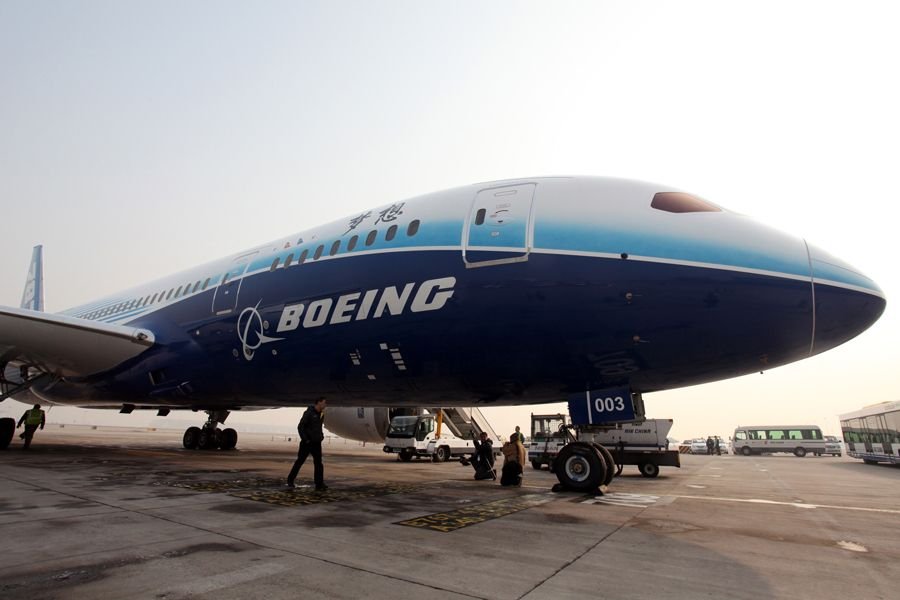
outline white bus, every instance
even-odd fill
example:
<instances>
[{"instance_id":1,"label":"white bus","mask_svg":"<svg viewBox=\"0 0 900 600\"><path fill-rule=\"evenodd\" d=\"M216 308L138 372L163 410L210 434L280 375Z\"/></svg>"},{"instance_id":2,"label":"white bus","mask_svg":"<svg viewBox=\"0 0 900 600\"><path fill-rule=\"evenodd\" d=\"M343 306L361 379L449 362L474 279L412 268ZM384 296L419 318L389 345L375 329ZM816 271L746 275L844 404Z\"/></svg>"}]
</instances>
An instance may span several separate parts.
<instances>
[{"instance_id":1,"label":"white bus","mask_svg":"<svg viewBox=\"0 0 900 600\"><path fill-rule=\"evenodd\" d=\"M732 444L734 453L749 456L753 454L774 453L792 453L798 457L802 457L809 453L821 456L826 450L824 437L819 427L814 425L781 425L775 426L767 425L765 426L740 426L735 429Z\"/></svg>"},{"instance_id":2,"label":"white bus","mask_svg":"<svg viewBox=\"0 0 900 600\"><path fill-rule=\"evenodd\" d=\"M850 456L861 459L867 464L875 464L879 462L887 462L900 465L900 402L894 402L884 402L866 407L857 411L839 416L844 439Z\"/></svg>"}]
</instances>

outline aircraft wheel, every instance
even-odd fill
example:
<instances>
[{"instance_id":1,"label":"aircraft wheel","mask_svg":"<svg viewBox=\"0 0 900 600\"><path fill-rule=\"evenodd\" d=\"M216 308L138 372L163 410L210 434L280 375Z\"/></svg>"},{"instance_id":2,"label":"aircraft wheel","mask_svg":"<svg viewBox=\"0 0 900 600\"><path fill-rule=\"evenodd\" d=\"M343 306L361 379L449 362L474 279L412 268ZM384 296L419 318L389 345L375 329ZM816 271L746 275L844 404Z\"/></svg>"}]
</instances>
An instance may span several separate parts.
<instances>
[{"instance_id":1,"label":"aircraft wheel","mask_svg":"<svg viewBox=\"0 0 900 600\"><path fill-rule=\"evenodd\" d=\"M219 430L215 430L206 428L201 429L198 441L199 443L199 448L206 450L215 448L219 446L218 440L219 438Z\"/></svg>"},{"instance_id":2,"label":"aircraft wheel","mask_svg":"<svg viewBox=\"0 0 900 600\"><path fill-rule=\"evenodd\" d=\"M5 449L10 445L16 428L16 424L15 419L9 417L0 419L0 449Z\"/></svg>"},{"instance_id":3,"label":"aircraft wheel","mask_svg":"<svg viewBox=\"0 0 900 600\"><path fill-rule=\"evenodd\" d=\"M412 460L413 454L412 450L406 449L400 450L399 457L401 461L408 462Z\"/></svg>"},{"instance_id":4,"label":"aircraft wheel","mask_svg":"<svg viewBox=\"0 0 900 600\"><path fill-rule=\"evenodd\" d=\"M606 464L599 451L595 449L592 445L585 442L572 442L563 447L560 451L555 461L556 475L560 483L567 488L576 491L587 492L595 490L602 484L606 477Z\"/></svg>"},{"instance_id":5,"label":"aircraft wheel","mask_svg":"<svg viewBox=\"0 0 900 600\"><path fill-rule=\"evenodd\" d=\"M647 462L639 465L639 469L643 477L654 478L659 475L659 466L656 464L651 462Z\"/></svg>"},{"instance_id":6,"label":"aircraft wheel","mask_svg":"<svg viewBox=\"0 0 900 600\"><path fill-rule=\"evenodd\" d=\"M609 485L616 474L616 466L615 461L610 451L600 444L594 444L594 446L604 460L606 469L606 475L601 485Z\"/></svg>"},{"instance_id":7,"label":"aircraft wheel","mask_svg":"<svg viewBox=\"0 0 900 600\"><path fill-rule=\"evenodd\" d=\"M223 450L231 450L235 448L237 443L238 437L237 431L231 428L227 428L220 433L219 440L219 447Z\"/></svg>"},{"instance_id":8,"label":"aircraft wheel","mask_svg":"<svg viewBox=\"0 0 900 600\"><path fill-rule=\"evenodd\" d=\"M197 449L200 445L200 441L201 429L198 427L189 427L185 432L183 438L183 446L187 449Z\"/></svg>"},{"instance_id":9,"label":"aircraft wheel","mask_svg":"<svg viewBox=\"0 0 900 600\"><path fill-rule=\"evenodd\" d=\"M806 450L802 447L796 447L794 451L795 456L803 458L806 454Z\"/></svg>"},{"instance_id":10,"label":"aircraft wheel","mask_svg":"<svg viewBox=\"0 0 900 600\"><path fill-rule=\"evenodd\" d=\"M542 466L542 462L537 460L533 460L532 459L531 464L534 470L541 470Z\"/></svg>"}]
</instances>

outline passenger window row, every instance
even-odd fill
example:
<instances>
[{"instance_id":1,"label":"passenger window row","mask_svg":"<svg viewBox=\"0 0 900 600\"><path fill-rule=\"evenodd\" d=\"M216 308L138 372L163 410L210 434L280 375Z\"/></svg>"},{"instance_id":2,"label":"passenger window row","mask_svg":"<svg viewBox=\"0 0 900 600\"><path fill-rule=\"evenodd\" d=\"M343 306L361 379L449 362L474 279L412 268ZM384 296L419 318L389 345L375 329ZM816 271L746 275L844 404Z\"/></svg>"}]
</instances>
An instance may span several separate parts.
<instances>
[{"instance_id":1,"label":"passenger window row","mask_svg":"<svg viewBox=\"0 0 900 600\"><path fill-rule=\"evenodd\" d=\"M295 253L289 253L284 259L283 267L288 267L293 264L300 265L306 262L309 258L309 249L305 247L295 259ZM372 246L377 239L378 230L373 229L368 233L363 241L365 247ZM420 224L419 219L410 222L406 229L407 238L417 234ZM346 252L351 252L356 249L360 241L360 235L354 235L347 241ZM398 225L391 225L385 232L385 241L393 241L397 235ZM341 240L336 240L330 246L327 251L329 256L334 256L340 252L341 246ZM312 255L312 260L317 260L321 258L326 250L325 244L320 244L315 249ZM269 271L275 271L281 263L281 256L274 258Z\"/></svg>"},{"instance_id":2,"label":"passenger window row","mask_svg":"<svg viewBox=\"0 0 900 600\"><path fill-rule=\"evenodd\" d=\"M160 302L182 298L200 291L206 290L213 277L209 277L204 280L200 280L140 298L130 300L90 312L79 317L86 319L97 319L126 312L138 308L142 308ZM420 221L416 219L407 225L406 233L408 237L415 236L419 229ZM398 225L391 225L385 232L385 240L389 242L395 239L398 229ZM374 244L377 239L378 230L370 230L364 241L364 245L368 247ZM359 242L359 235L354 235L347 242L346 251L351 252L356 249ZM335 240L328 250L328 256L335 256L340 250L342 240ZM309 249L305 249L297 256L296 264L300 265L307 261L309 254ZM321 258L325 250L325 244L320 244L313 253L313 261ZM294 253L289 253L284 261L284 267L292 266L294 260ZM269 270L274 271L279 265L281 258L277 257L272 264Z\"/></svg>"},{"instance_id":3,"label":"passenger window row","mask_svg":"<svg viewBox=\"0 0 900 600\"><path fill-rule=\"evenodd\" d=\"M96 319L129 311L138 308L146 307L155 303L188 296L200 291L206 290L213 278L209 277L204 280L198 280L195 282L189 282L185 285L180 286L140 298L134 299L93 311L81 316L81 318L90 319Z\"/></svg>"}]
</instances>

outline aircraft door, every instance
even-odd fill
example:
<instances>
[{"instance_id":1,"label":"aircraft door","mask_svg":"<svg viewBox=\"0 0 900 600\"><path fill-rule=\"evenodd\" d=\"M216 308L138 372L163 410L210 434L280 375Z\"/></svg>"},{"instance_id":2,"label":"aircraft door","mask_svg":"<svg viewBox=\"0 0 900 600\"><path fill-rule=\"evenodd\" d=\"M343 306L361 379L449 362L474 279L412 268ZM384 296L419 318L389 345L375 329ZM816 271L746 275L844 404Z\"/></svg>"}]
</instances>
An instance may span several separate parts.
<instances>
[{"instance_id":1,"label":"aircraft door","mask_svg":"<svg viewBox=\"0 0 900 600\"><path fill-rule=\"evenodd\" d=\"M472 204L464 232L463 257L466 267L487 266L527 260L532 240L532 211L535 183L493 187L479 191Z\"/></svg>"},{"instance_id":2,"label":"aircraft door","mask_svg":"<svg viewBox=\"0 0 900 600\"><path fill-rule=\"evenodd\" d=\"M259 253L254 252L236 258L228 272L224 275L222 280L217 287L213 298L212 313L216 315L221 315L226 314L232 311L236 308L241 285L243 281L242 276L246 270L252 257Z\"/></svg>"},{"instance_id":3,"label":"aircraft door","mask_svg":"<svg viewBox=\"0 0 900 600\"><path fill-rule=\"evenodd\" d=\"M415 437L417 441L424 441L428 434L434 430L434 421L429 418L419 420L416 430Z\"/></svg>"}]
</instances>

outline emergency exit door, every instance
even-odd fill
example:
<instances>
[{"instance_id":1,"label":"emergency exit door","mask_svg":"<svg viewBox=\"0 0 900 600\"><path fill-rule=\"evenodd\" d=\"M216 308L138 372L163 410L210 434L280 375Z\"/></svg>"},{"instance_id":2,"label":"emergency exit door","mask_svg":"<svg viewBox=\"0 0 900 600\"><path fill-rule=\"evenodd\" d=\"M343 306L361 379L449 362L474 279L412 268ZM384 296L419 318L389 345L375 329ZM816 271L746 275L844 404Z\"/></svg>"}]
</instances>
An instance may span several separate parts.
<instances>
[{"instance_id":1,"label":"emergency exit door","mask_svg":"<svg viewBox=\"0 0 900 600\"><path fill-rule=\"evenodd\" d=\"M536 184L509 185L485 189L478 192L472 204L465 232L463 248L463 258L467 266L487 266L527 260L531 244L532 229L531 225L533 200Z\"/></svg>"}]
</instances>

